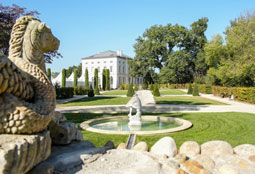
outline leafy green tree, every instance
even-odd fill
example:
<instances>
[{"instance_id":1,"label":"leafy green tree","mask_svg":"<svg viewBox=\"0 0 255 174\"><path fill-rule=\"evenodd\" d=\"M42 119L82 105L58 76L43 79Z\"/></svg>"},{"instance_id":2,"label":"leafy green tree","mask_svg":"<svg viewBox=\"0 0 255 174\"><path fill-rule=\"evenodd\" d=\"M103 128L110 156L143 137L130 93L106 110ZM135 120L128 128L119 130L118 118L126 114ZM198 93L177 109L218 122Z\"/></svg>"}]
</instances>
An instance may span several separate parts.
<instances>
[{"instance_id":1,"label":"leafy green tree","mask_svg":"<svg viewBox=\"0 0 255 174\"><path fill-rule=\"evenodd\" d=\"M149 86L149 90L152 91L153 91L154 87L155 86L151 83Z\"/></svg>"},{"instance_id":2,"label":"leafy green tree","mask_svg":"<svg viewBox=\"0 0 255 174\"><path fill-rule=\"evenodd\" d=\"M76 68L77 70L77 77L80 77L82 73L82 64L81 63L77 66L72 66L68 67L68 69L66 71L66 76L69 77L72 73L72 71L73 73Z\"/></svg>"},{"instance_id":3,"label":"leafy green tree","mask_svg":"<svg viewBox=\"0 0 255 174\"><path fill-rule=\"evenodd\" d=\"M98 85L98 70L99 69L95 68L94 75L94 91L95 95L100 95Z\"/></svg>"},{"instance_id":4,"label":"leafy green tree","mask_svg":"<svg viewBox=\"0 0 255 174\"><path fill-rule=\"evenodd\" d=\"M50 81L51 81L51 69L49 68L47 68L47 76Z\"/></svg>"},{"instance_id":5,"label":"leafy green tree","mask_svg":"<svg viewBox=\"0 0 255 174\"><path fill-rule=\"evenodd\" d=\"M158 84L154 84L153 87L153 95L156 96L160 96L159 88Z\"/></svg>"},{"instance_id":6,"label":"leafy green tree","mask_svg":"<svg viewBox=\"0 0 255 174\"><path fill-rule=\"evenodd\" d=\"M193 92L192 84L189 84L188 90L187 94L192 94Z\"/></svg>"},{"instance_id":7,"label":"leafy green tree","mask_svg":"<svg viewBox=\"0 0 255 174\"><path fill-rule=\"evenodd\" d=\"M64 69L62 69L62 82L61 87L66 87L66 70Z\"/></svg>"},{"instance_id":8,"label":"leafy green tree","mask_svg":"<svg viewBox=\"0 0 255 174\"><path fill-rule=\"evenodd\" d=\"M92 85L90 85L90 87L88 91L88 97L94 97L94 91L92 87Z\"/></svg>"},{"instance_id":9,"label":"leafy green tree","mask_svg":"<svg viewBox=\"0 0 255 174\"><path fill-rule=\"evenodd\" d=\"M74 77L73 86L76 87L77 87L77 69L74 69Z\"/></svg>"},{"instance_id":10,"label":"leafy green tree","mask_svg":"<svg viewBox=\"0 0 255 174\"><path fill-rule=\"evenodd\" d=\"M128 85L128 90L126 96L128 97L132 97L135 93L133 87L133 85L131 84Z\"/></svg>"},{"instance_id":11,"label":"leafy green tree","mask_svg":"<svg viewBox=\"0 0 255 174\"><path fill-rule=\"evenodd\" d=\"M85 72L85 89L89 89L89 80L88 73L88 69L86 69Z\"/></svg>"},{"instance_id":12,"label":"leafy green tree","mask_svg":"<svg viewBox=\"0 0 255 174\"><path fill-rule=\"evenodd\" d=\"M198 86L195 82L194 86L194 90L193 88L192 95L195 96L199 96L199 91Z\"/></svg>"},{"instance_id":13,"label":"leafy green tree","mask_svg":"<svg viewBox=\"0 0 255 174\"><path fill-rule=\"evenodd\" d=\"M138 91L138 87L136 83L134 86L134 91Z\"/></svg>"}]
</instances>

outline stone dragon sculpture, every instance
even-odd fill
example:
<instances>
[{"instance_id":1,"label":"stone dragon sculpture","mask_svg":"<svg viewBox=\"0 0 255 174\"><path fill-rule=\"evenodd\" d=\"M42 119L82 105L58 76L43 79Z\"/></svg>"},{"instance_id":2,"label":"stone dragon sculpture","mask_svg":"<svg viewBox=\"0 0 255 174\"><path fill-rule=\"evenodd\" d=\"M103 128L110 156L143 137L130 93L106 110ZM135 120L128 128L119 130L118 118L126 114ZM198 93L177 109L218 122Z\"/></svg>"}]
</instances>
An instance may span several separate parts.
<instances>
[{"instance_id":1,"label":"stone dragon sculpture","mask_svg":"<svg viewBox=\"0 0 255 174\"><path fill-rule=\"evenodd\" d=\"M59 40L53 36L51 29L38 19L30 16L25 16L16 20L16 22L12 29L10 43L9 54L8 58L4 56L0 56L0 133L19 134L32 134L37 133L46 129L54 114L56 100L54 87L45 74L44 52L57 50L59 46Z\"/></svg>"}]
</instances>

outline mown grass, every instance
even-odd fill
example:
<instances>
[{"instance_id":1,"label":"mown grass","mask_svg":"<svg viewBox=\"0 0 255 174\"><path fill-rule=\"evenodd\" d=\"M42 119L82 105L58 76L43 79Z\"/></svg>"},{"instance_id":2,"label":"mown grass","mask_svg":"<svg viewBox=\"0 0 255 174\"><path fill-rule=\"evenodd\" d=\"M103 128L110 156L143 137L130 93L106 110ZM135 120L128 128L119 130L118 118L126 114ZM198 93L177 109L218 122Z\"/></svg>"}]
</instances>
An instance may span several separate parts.
<instances>
[{"instance_id":1,"label":"mown grass","mask_svg":"<svg viewBox=\"0 0 255 174\"><path fill-rule=\"evenodd\" d=\"M85 106L102 105L123 105L127 104L130 99L130 97L105 97L101 96L99 97L88 97L72 101L63 104L59 104L56 106Z\"/></svg>"},{"instance_id":2,"label":"mown grass","mask_svg":"<svg viewBox=\"0 0 255 174\"><path fill-rule=\"evenodd\" d=\"M177 90L173 89L171 90L160 90L160 95L185 95L186 93L180 90Z\"/></svg>"},{"instance_id":3,"label":"mown grass","mask_svg":"<svg viewBox=\"0 0 255 174\"><path fill-rule=\"evenodd\" d=\"M102 93L102 95L126 95L127 94L127 90L117 90L115 91L110 91Z\"/></svg>"},{"instance_id":4,"label":"mown grass","mask_svg":"<svg viewBox=\"0 0 255 174\"><path fill-rule=\"evenodd\" d=\"M231 112L233 113L176 113L154 114L148 114L151 115L170 116L185 119L190 121L194 124L192 127L184 131L176 132L173 133L137 136L136 141L137 142L143 141L147 142L150 147L157 141L161 138L167 136L174 138L178 147L185 141L195 141L201 144L208 141L215 140L221 140L226 141L234 147L238 145L247 143L250 144L255 144L255 127L253 124L255 121L255 114L241 113ZM97 146L102 146L109 140L113 141L115 145L117 145L122 142L126 143L128 136L126 135L114 135L100 134L82 130L83 135L84 139L88 140L92 142ZM67 120L78 124L89 119L95 118L102 117L101 114L74 113L68 113L64 115L67 117Z\"/></svg>"},{"instance_id":5,"label":"mown grass","mask_svg":"<svg viewBox=\"0 0 255 174\"><path fill-rule=\"evenodd\" d=\"M206 98L195 96L197 97L191 96L164 96L162 97L154 97L156 104L173 104L177 105L181 104L186 105L227 105L227 104L213 100L211 100Z\"/></svg>"}]
</instances>

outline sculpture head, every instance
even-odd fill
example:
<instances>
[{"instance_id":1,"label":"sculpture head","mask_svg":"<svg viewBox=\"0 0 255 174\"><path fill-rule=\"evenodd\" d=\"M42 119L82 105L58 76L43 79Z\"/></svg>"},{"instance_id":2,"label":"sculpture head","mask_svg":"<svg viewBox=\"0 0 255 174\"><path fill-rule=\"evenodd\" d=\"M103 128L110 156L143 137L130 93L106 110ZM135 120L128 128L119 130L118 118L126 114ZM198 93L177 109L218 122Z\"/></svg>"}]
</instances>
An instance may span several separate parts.
<instances>
[{"instance_id":1,"label":"sculpture head","mask_svg":"<svg viewBox=\"0 0 255 174\"><path fill-rule=\"evenodd\" d=\"M41 23L39 19L29 16L24 16L18 19L17 19L15 24L13 27L11 35L10 43L9 56L11 59L16 58L22 58L30 62L31 63L38 65L42 70L45 70L45 66L43 53L50 51L53 51L58 49L60 41L52 34L51 30L46 24L42 22Z\"/></svg>"}]
</instances>

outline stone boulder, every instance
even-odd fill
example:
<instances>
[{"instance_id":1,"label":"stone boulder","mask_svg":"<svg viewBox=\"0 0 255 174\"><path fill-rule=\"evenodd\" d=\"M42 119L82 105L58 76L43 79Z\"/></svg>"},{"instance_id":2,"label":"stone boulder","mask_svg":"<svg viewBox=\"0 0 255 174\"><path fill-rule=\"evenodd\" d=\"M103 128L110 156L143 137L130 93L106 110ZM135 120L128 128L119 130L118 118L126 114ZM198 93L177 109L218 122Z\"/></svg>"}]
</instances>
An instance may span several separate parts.
<instances>
[{"instance_id":1,"label":"stone boulder","mask_svg":"<svg viewBox=\"0 0 255 174\"><path fill-rule=\"evenodd\" d=\"M200 154L201 148L200 150L200 146L197 142L193 141L186 141L188 142L184 142L181 146L179 150L179 153L184 154L189 157L193 157L197 155L198 154Z\"/></svg>"},{"instance_id":2,"label":"stone boulder","mask_svg":"<svg viewBox=\"0 0 255 174\"><path fill-rule=\"evenodd\" d=\"M132 150L141 151L148 151L148 146L146 142L139 142L139 143L135 145L132 149Z\"/></svg>"},{"instance_id":3,"label":"stone boulder","mask_svg":"<svg viewBox=\"0 0 255 174\"><path fill-rule=\"evenodd\" d=\"M34 135L12 135L2 134L0 137L0 173L3 174L23 174L27 172L33 168L35 166L49 157L51 153L51 142L50 133L47 131L43 131L45 132Z\"/></svg>"},{"instance_id":4,"label":"stone boulder","mask_svg":"<svg viewBox=\"0 0 255 174\"><path fill-rule=\"evenodd\" d=\"M215 168L215 163L210 157L205 155L200 155L200 154L194 157L194 159L198 162L205 168L210 170Z\"/></svg>"},{"instance_id":5,"label":"stone boulder","mask_svg":"<svg viewBox=\"0 0 255 174\"><path fill-rule=\"evenodd\" d=\"M234 166L229 165L225 164L227 165L223 165L218 168L218 173L216 174L239 174L238 170L233 167Z\"/></svg>"},{"instance_id":6,"label":"stone boulder","mask_svg":"<svg viewBox=\"0 0 255 174\"><path fill-rule=\"evenodd\" d=\"M201 153L202 155L215 156L216 156L233 155L233 151L234 152L230 144L224 141L211 141L207 142L201 145Z\"/></svg>"},{"instance_id":7,"label":"stone boulder","mask_svg":"<svg viewBox=\"0 0 255 174\"><path fill-rule=\"evenodd\" d=\"M127 149L126 144L124 143L120 143L117 147L117 149Z\"/></svg>"},{"instance_id":8,"label":"stone boulder","mask_svg":"<svg viewBox=\"0 0 255 174\"><path fill-rule=\"evenodd\" d=\"M151 151L150 152L154 154L162 156L167 155L169 157L174 157L177 153L177 147L175 142L173 138L169 137L164 137L159 140L151 147Z\"/></svg>"},{"instance_id":9,"label":"stone boulder","mask_svg":"<svg viewBox=\"0 0 255 174\"><path fill-rule=\"evenodd\" d=\"M245 144L237 146L234 148L234 152L239 155L243 155L250 156L255 155L255 146L250 144Z\"/></svg>"},{"instance_id":10,"label":"stone boulder","mask_svg":"<svg viewBox=\"0 0 255 174\"><path fill-rule=\"evenodd\" d=\"M184 165L188 171L192 173L193 174L211 174L211 172L205 169L200 163L195 160L189 160L185 162Z\"/></svg>"}]
</instances>

